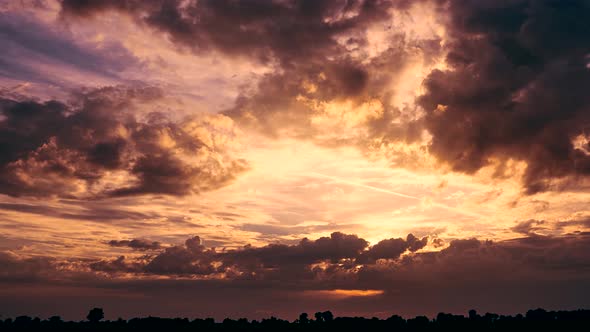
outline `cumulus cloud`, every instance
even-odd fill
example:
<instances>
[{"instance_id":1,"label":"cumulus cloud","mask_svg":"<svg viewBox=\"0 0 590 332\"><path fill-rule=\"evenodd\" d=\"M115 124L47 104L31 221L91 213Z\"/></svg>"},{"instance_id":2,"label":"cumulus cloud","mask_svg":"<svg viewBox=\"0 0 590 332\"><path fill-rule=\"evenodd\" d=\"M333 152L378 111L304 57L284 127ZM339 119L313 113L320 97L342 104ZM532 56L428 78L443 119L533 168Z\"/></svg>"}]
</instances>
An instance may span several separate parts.
<instances>
[{"instance_id":1,"label":"cumulus cloud","mask_svg":"<svg viewBox=\"0 0 590 332\"><path fill-rule=\"evenodd\" d=\"M213 264L215 256L215 249L206 249L203 245L202 247L200 238L197 236L186 240L184 246L176 246L165 249L165 251L156 256L145 265L144 269L147 273L167 275L208 275L217 272Z\"/></svg>"},{"instance_id":2,"label":"cumulus cloud","mask_svg":"<svg viewBox=\"0 0 590 332\"><path fill-rule=\"evenodd\" d=\"M165 275L188 276L198 279L241 280L265 280L288 284L301 283L298 287L358 289L396 289L405 283L427 282L436 283L443 278L449 282L443 282L441 287L458 287L461 282L472 285L485 283L496 278L513 283L525 283L532 278L547 281L564 280L571 271L584 271L588 265L588 249L590 242L587 234L560 236L545 236L530 234L525 237L496 242L487 240L469 239L452 240L447 247L436 251L422 250L427 243L427 238L419 239L410 234L406 239L397 238L383 240L372 246L358 236L334 233L329 237L323 237L316 240L303 239L297 245L283 245L273 244L261 247L247 246L243 248L219 251L203 246L199 237L189 238L185 244L167 248L155 256L141 256L131 260L120 257L113 260L103 260L89 264L92 270L116 275L120 273L135 273L145 275Z\"/></svg>"},{"instance_id":3,"label":"cumulus cloud","mask_svg":"<svg viewBox=\"0 0 590 332\"><path fill-rule=\"evenodd\" d=\"M551 237L534 235L502 241L467 239L452 240L444 249L435 251L425 250L411 252L421 240L409 235L406 239L388 239L372 246L358 236L335 233L328 237L303 241L291 246L271 245L218 251L204 246L199 237L190 237L184 244L166 248L157 254L92 261L73 258L66 260L24 257L8 252L0 254L0 275L4 284L17 284L34 279L37 287L50 287L55 280L74 280L85 287L124 289L160 298L176 297L193 292L200 293L214 306L221 293L241 299L255 289L263 306L276 297L290 296L300 304L320 303L342 310L352 310L362 303L370 310L380 311L397 304L420 303L420 312L477 308L503 308L507 310L524 310L533 305L530 299L534 296L537 305L584 305L578 293L587 287L590 245L590 236L583 234ZM366 298L361 297L346 299L326 295L320 298L311 296L321 290L379 290ZM381 258L363 261L356 259L368 253ZM287 306L281 309L293 315L300 307ZM227 315L227 302L219 312ZM547 287L545 292L539 292L539 287ZM413 312L418 309L413 307L406 310ZM403 246L408 248L401 254Z\"/></svg>"},{"instance_id":4,"label":"cumulus cloud","mask_svg":"<svg viewBox=\"0 0 590 332\"><path fill-rule=\"evenodd\" d=\"M415 252L423 248L427 243L427 238L418 239L409 233L406 240L400 238L384 240L369 248L369 242L357 236L335 232L328 237L321 237L315 240L303 239L296 245L272 244L261 247L246 246L238 249L230 249L219 251L214 248L205 247L198 236L187 239L184 244L166 248L160 253L148 259L140 270L149 274L176 275L223 275L235 278L276 278L282 275L286 277L297 275L309 279L314 279L313 265L318 263L331 265L337 269L344 266L348 269L355 264L375 263L376 259L397 259L406 252ZM105 260L91 267L99 271L115 272L117 265L123 273L137 268L136 264L132 269L123 256L111 261ZM123 246L131 246L132 241L111 241L110 245ZM151 250L152 243L142 243L135 243L142 248L149 246Z\"/></svg>"},{"instance_id":5,"label":"cumulus cloud","mask_svg":"<svg viewBox=\"0 0 590 332\"><path fill-rule=\"evenodd\" d=\"M12 195L79 197L120 196L155 193L159 194L182 195L218 188L228 183L238 174L247 169L247 164L244 160L234 158L225 150L224 141L231 141L231 120L215 115L175 120L160 112L150 110L146 115L136 110L139 105L154 101L162 97L162 90L150 87L107 87L80 93L74 96L74 101L68 104L53 100L42 102L28 100L20 101L8 99L0 99L0 169L1 193Z\"/></svg>"},{"instance_id":6,"label":"cumulus cloud","mask_svg":"<svg viewBox=\"0 0 590 332\"><path fill-rule=\"evenodd\" d=\"M427 245L428 241L427 236L421 239L417 238L412 234L408 234L406 240L399 238L386 239L379 242L370 248L359 261L368 260L374 262L378 259L395 259L399 257L408 250L414 252L423 248Z\"/></svg>"},{"instance_id":7,"label":"cumulus cloud","mask_svg":"<svg viewBox=\"0 0 590 332\"><path fill-rule=\"evenodd\" d=\"M227 269L241 278L270 279L294 278L307 279L313 278L314 273L310 267L313 263L328 262L336 263L345 260L351 260L358 256L368 245L367 241L357 236L334 232L328 237L321 237L315 240L303 239L295 245L272 244L262 247L247 246L240 250L232 250L221 254L223 264L222 268Z\"/></svg>"},{"instance_id":8,"label":"cumulus cloud","mask_svg":"<svg viewBox=\"0 0 590 332\"><path fill-rule=\"evenodd\" d=\"M427 238L418 239L410 233L406 240L400 238L384 240L370 248L367 241L356 236L336 232L327 237L322 237L315 240L304 239L295 245L272 244L261 247L248 246L238 249L219 251L208 249L202 245L199 237L189 238L184 245L167 248L147 262L143 269L145 273L151 274L176 275L223 275L227 277L241 279L245 278L264 279L298 278L312 280L319 274L327 275L322 268L314 268L313 264L329 264L328 274L344 273L357 264L375 263L376 259L397 259L407 251L414 252L424 247L427 243ZM123 264L123 259L119 258L109 263L103 263L94 267L101 269L108 265L107 271L114 272L114 266L121 266L121 272L130 271L129 265Z\"/></svg>"},{"instance_id":9,"label":"cumulus cloud","mask_svg":"<svg viewBox=\"0 0 590 332\"><path fill-rule=\"evenodd\" d=\"M295 245L272 244L262 247L256 247L248 246L238 249L218 251L214 248L207 248L201 244L201 240L198 236L187 239L184 244L170 247L148 260L142 268L143 273L167 275L218 275L223 274L241 278L272 276L282 270L296 271L301 274L311 264L325 261L332 262L338 262L344 259L353 259L359 256L368 245L367 241L356 236L335 232L329 237L322 237L316 240L303 239ZM122 272L130 271L130 267L122 257L112 261L104 260L93 266L96 270L113 272L118 265Z\"/></svg>"}]
</instances>

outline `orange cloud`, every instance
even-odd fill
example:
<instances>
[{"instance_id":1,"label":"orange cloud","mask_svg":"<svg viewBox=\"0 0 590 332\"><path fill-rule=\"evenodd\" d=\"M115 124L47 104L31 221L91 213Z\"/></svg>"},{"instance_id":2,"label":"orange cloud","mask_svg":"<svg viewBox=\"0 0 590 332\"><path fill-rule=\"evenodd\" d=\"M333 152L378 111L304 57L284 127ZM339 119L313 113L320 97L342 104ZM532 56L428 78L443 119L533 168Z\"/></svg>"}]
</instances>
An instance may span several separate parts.
<instances>
[{"instance_id":1,"label":"orange cloud","mask_svg":"<svg viewBox=\"0 0 590 332\"><path fill-rule=\"evenodd\" d=\"M382 295L384 292L384 290L376 290L368 289L364 290L358 289L335 289L331 290L316 290L304 291L305 296L319 297L323 297L336 299L340 299L352 297L372 297Z\"/></svg>"}]
</instances>

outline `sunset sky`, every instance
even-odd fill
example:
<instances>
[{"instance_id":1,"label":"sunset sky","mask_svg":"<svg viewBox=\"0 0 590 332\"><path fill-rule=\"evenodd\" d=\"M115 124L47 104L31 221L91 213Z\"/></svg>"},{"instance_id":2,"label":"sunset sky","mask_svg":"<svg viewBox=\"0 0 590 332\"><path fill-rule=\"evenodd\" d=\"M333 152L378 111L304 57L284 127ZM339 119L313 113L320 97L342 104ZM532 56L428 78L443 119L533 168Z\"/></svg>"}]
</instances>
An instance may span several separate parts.
<instances>
[{"instance_id":1,"label":"sunset sky","mask_svg":"<svg viewBox=\"0 0 590 332\"><path fill-rule=\"evenodd\" d=\"M0 0L0 318L26 315L82 320L90 307L103 307L107 318L142 316L259 318L273 315L293 320L301 313L331 310L336 315L376 316L461 313L473 308L482 312L515 313L538 307L549 309L590 308L590 1L553 0L329 0L83 0Z\"/></svg>"}]
</instances>

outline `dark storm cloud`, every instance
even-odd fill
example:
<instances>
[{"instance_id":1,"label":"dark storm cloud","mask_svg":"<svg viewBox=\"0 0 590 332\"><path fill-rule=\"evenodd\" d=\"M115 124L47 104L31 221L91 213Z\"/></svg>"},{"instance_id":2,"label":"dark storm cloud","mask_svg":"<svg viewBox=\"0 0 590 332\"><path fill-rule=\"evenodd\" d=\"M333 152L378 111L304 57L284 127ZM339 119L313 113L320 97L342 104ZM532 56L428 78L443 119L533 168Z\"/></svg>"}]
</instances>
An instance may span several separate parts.
<instances>
[{"instance_id":1,"label":"dark storm cloud","mask_svg":"<svg viewBox=\"0 0 590 332\"><path fill-rule=\"evenodd\" d=\"M134 250L138 250L142 251L147 250L154 250L161 249L162 247L161 243L156 241L150 241L143 239L133 239L131 240L112 240L108 242L109 245L115 247L128 247Z\"/></svg>"},{"instance_id":2,"label":"dark storm cloud","mask_svg":"<svg viewBox=\"0 0 590 332\"><path fill-rule=\"evenodd\" d=\"M426 128L434 136L430 150L436 157L452 166L454 170L472 173L489 164L491 158L524 160L528 165L524 179L528 194L557 188L550 180L589 175L590 171L590 158L587 145L575 148L571 141L579 135L586 135L590 121L590 96L585 89L590 83L589 57L590 45L587 37L590 33L590 1L534 1L518 0L514 1L448 1L449 22L448 27L447 60L450 70L435 70L429 75L424 84L427 91L420 99L420 103L428 113L425 119ZM497 172L503 176L502 167Z\"/></svg>"},{"instance_id":3,"label":"dark storm cloud","mask_svg":"<svg viewBox=\"0 0 590 332\"><path fill-rule=\"evenodd\" d=\"M137 104L155 101L161 97L162 92L156 88L142 87L138 88L106 87L78 94L70 105L55 101L40 102L0 99L0 191L5 194L16 196L24 195L39 196L55 195L64 197L87 196L117 196L156 193L160 194L181 195L218 188L232 180L235 175L246 169L246 161L230 159L217 146L208 146L183 128L183 122L173 122L161 114L153 112L148 115L146 120L139 120L133 111ZM94 189L106 175L115 171L129 172L133 181L122 183L111 183L102 188ZM189 162L184 158L199 153L204 157L200 160ZM85 189L79 193L81 184Z\"/></svg>"}]
</instances>

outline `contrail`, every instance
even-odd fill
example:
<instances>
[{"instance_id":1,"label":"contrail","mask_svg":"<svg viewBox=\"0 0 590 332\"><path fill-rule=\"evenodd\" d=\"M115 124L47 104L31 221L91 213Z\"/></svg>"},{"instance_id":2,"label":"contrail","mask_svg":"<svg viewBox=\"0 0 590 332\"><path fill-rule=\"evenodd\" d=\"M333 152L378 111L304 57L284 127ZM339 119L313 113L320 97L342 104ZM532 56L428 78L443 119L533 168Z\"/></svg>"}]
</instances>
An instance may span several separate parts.
<instances>
[{"instance_id":1,"label":"contrail","mask_svg":"<svg viewBox=\"0 0 590 332\"><path fill-rule=\"evenodd\" d=\"M305 174L311 174L315 176L324 178L329 179L334 181L368 189L375 191L384 193L400 197L421 201L423 200L423 198L385 189L364 184L352 181L319 173L315 172L310 172ZM432 206L434 206L445 209L450 211L469 216L474 217L480 218L484 216L480 214L469 212L453 207L447 205L442 203L435 202L431 202Z\"/></svg>"},{"instance_id":2,"label":"contrail","mask_svg":"<svg viewBox=\"0 0 590 332\"><path fill-rule=\"evenodd\" d=\"M314 172L309 172L312 174L316 176L325 178L333 180L339 182L349 184L354 186L361 187L369 189L376 191L385 193L397 196L416 200L420 200L420 198L415 196L408 195L401 193L368 185L347 180Z\"/></svg>"}]
</instances>

